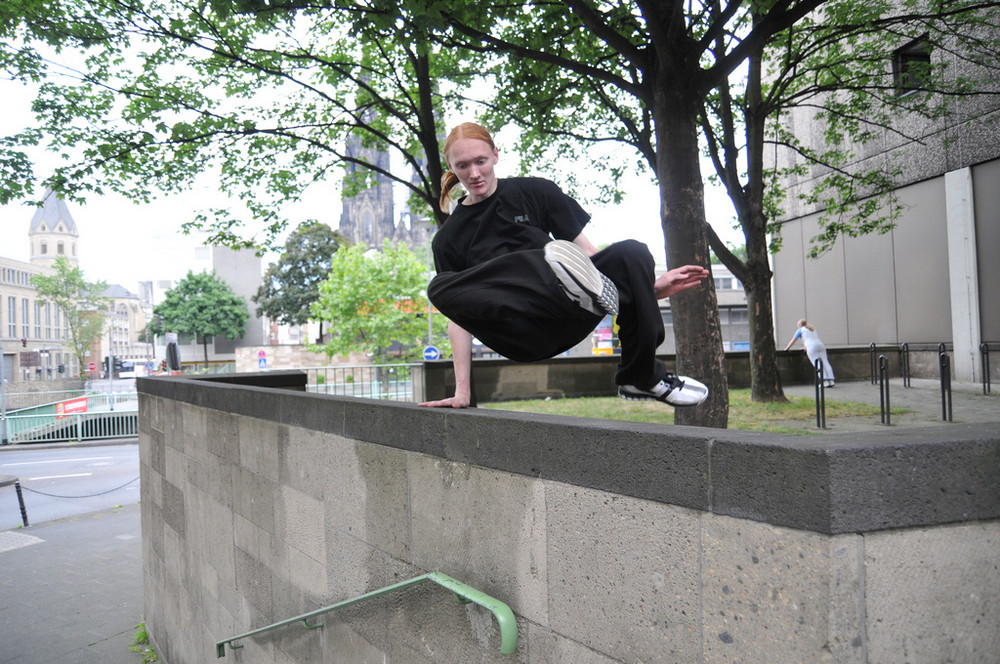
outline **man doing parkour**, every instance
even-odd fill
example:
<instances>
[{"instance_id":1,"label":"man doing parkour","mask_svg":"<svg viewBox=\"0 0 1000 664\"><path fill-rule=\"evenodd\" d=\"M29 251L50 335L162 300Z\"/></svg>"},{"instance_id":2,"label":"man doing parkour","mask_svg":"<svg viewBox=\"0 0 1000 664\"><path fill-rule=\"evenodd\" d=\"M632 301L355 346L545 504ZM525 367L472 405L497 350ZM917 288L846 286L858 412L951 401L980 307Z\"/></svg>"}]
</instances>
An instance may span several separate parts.
<instances>
[{"instance_id":1,"label":"man doing parkour","mask_svg":"<svg viewBox=\"0 0 1000 664\"><path fill-rule=\"evenodd\" d=\"M464 408L471 404L471 355L473 335L494 351L514 361L529 362L550 358L573 347L589 335L606 314L617 315L622 352L615 379L620 397L635 400L657 400L675 406L695 406L708 398L707 386L690 378L670 374L654 355L665 334L657 300L698 285L709 275L707 269L692 264L676 268L654 280L654 259L644 244L633 240L617 242L600 251L581 233L591 216L552 182L539 178L498 178L493 170L500 156L489 132L478 124L464 123L454 128L445 140L444 153L449 169L442 180L441 206L447 210L451 190L460 183L467 192L438 230L432 245L437 274L427 289L430 300L447 317L457 383L454 396L421 406Z\"/></svg>"}]
</instances>

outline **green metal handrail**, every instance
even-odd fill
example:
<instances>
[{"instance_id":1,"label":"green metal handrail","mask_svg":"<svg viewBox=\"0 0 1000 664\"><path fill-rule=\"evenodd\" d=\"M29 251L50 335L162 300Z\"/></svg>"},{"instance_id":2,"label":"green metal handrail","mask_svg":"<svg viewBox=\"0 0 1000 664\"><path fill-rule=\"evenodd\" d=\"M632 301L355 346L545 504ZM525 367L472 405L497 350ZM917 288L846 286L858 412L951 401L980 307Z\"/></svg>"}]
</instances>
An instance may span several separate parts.
<instances>
[{"instance_id":1,"label":"green metal handrail","mask_svg":"<svg viewBox=\"0 0 1000 664\"><path fill-rule=\"evenodd\" d=\"M516 650L518 638L516 619L510 608L504 603L480 591L439 572L432 572L341 602L248 632L216 642L217 659L225 656L225 646L235 649L243 647L235 642L270 630L300 622L308 629L320 628L323 624L309 624L310 619L357 603L416 585L426 581L431 581L451 591L459 603L474 603L488 610L494 614L500 629L501 639L501 654L512 654Z\"/></svg>"}]
</instances>

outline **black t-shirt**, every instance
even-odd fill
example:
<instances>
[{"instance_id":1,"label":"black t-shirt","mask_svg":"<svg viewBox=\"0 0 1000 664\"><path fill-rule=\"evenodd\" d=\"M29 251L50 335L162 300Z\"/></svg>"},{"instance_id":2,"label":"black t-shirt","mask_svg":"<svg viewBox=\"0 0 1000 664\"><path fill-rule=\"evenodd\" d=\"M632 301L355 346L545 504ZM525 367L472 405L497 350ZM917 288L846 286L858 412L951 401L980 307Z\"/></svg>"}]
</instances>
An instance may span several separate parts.
<instances>
[{"instance_id":1,"label":"black t-shirt","mask_svg":"<svg viewBox=\"0 0 1000 664\"><path fill-rule=\"evenodd\" d=\"M439 229L433 241L435 264L437 271L459 271L504 254L542 247L553 239L572 240L578 236L590 219L590 215L573 199L561 191L555 183L541 178L499 178L496 191L484 201L471 205L459 204Z\"/></svg>"}]
</instances>

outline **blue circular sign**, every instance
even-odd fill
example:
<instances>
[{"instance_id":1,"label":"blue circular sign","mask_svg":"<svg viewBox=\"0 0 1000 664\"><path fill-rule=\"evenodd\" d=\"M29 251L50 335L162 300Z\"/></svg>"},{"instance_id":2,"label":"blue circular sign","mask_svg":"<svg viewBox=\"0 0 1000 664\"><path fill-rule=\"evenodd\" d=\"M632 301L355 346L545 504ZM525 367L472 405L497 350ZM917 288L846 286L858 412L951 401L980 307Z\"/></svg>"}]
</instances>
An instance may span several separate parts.
<instances>
[{"instance_id":1,"label":"blue circular sign","mask_svg":"<svg viewBox=\"0 0 1000 664\"><path fill-rule=\"evenodd\" d=\"M423 358L428 361L435 360L439 359L440 355L440 351L434 346L429 346L424 349L423 354Z\"/></svg>"}]
</instances>

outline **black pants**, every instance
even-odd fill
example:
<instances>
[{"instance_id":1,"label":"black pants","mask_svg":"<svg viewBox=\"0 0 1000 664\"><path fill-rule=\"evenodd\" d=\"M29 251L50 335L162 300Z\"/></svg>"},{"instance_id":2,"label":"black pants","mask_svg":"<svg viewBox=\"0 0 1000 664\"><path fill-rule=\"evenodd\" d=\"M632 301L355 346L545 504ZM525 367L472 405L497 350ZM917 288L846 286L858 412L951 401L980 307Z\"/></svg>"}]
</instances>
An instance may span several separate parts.
<instances>
[{"instance_id":1,"label":"black pants","mask_svg":"<svg viewBox=\"0 0 1000 664\"><path fill-rule=\"evenodd\" d=\"M429 297L439 311L496 352L515 361L528 362L550 358L573 347L590 334L602 318L582 309L568 297L544 258L543 249L506 254L460 272L443 272L434 277L429 286ZM657 301L653 291L654 261L645 245L632 239L610 246L591 257L595 266L615 283L619 290L619 314L617 319L622 352L616 378L616 384L630 384L645 388L662 378L663 367L655 361L656 349L664 340L664 329Z\"/></svg>"}]
</instances>

